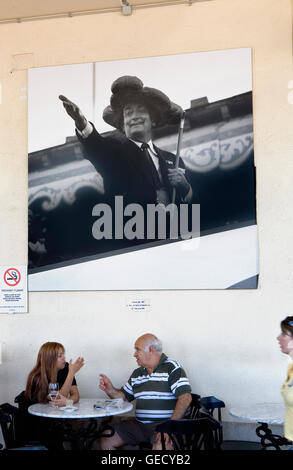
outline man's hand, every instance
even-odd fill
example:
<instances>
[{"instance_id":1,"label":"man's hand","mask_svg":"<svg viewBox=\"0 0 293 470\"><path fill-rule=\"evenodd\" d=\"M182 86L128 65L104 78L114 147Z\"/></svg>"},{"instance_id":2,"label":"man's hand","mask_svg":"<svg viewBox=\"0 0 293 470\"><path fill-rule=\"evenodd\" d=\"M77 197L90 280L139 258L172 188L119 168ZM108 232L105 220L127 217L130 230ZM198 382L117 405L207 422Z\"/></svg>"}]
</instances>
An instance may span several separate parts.
<instances>
[{"instance_id":1,"label":"man's hand","mask_svg":"<svg viewBox=\"0 0 293 470\"><path fill-rule=\"evenodd\" d=\"M63 105L67 113L75 122L75 124L76 128L82 131L86 128L87 121L85 117L78 106L63 95L59 95L59 99L63 102Z\"/></svg>"},{"instance_id":2,"label":"man's hand","mask_svg":"<svg viewBox=\"0 0 293 470\"><path fill-rule=\"evenodd\" d=\"M84 358L80 357L78 357L74 363L72 363L72 359L70 359L69 364L69 371L72 371L74 376L83 366L84 364Z\"/></svg>"},{"instance_id":3,"label":"man's hand","mask_svg":"<svg viewBox=\"0 0 293 470\"><path fill-rule=\"evenodd\" d=\"M100 374L100 379L99 388L105 392L111 399L120 398L122 398L125 402L126 398L125 395L123 391L114 387L111 381L106 375L102 374Z\"/></svg>"},{"instance_id":4,"label":"man's hand","mask_svg":"<svg viewBox=\"0 0 293 470\"><path fill-rule=\"evenodd\" d=\"M111 381L106 375L102 374L100 374L100 379L99 388L109 395L113 393L115 390Z\"/></svg>"},{"instance_id":5,"label":"man's hand","mask_svg":"<svg viewBox=\"0 0 293 470\"><path fill-rule=\"evenodd\" d=\"M186 178L185 177L184 172L181 168L175 169L170 169L172 168L168 169L168 176L170 184L180 191L180 193L184 196L189 192L190 186Z\"/></svg>"}]
</instances>

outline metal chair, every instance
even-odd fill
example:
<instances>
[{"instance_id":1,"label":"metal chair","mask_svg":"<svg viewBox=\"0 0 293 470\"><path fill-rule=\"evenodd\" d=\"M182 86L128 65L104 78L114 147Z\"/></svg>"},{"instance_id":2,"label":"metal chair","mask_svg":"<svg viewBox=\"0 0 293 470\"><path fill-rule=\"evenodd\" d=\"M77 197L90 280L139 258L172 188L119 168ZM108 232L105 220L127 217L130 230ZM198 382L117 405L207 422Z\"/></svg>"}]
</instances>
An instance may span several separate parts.
<instances>
[{"instance_id":1,"label":"metal chair","mask_svg":"<svg viewBox=\"0 0 293 470\"><path fill-rule=\"evenodd\" d=\"M42 445L38 442L33 442L31 441L25 442L18 436L17 427L16 423L19 416L19 409L13 406L8 403L3 403L5 404L0 405L0 423L3 437L5 445L5 450L47 450L47 448Z\"/></svg>"},{"instance_id":2,"label":"metal chair","mask_svg":"<svg viewBox=\"0 0 293 470\"><path fill-rule=\"evenodd\" d=\"M221 408L225 408L225 403L222 401L213 396L208 396L200 398L201 411L205 411L212 416L214 416L214 412L217 408L218 413L217 414L218 421L222 424ZM223 442L223 440L222 425L219 431L219 436L220 442Z\"/></svg>"},{"instance_id":3,"label":"metal chair","mask_svg":"<svg viewBox=\"0 0 293 470\"><path fill-rule=\"evenodd\" d=\"M262 450L262 445L257 442L246 441L228 440L223 440L223 436L222 425L218 431L219 435L218 436L219 441L221 450ZM202 407L200 411L200 415L207 413L212 416L213 416L215 410L219 410L218 411L217 415L219 423L223 424L222 423L221 409L225 407L225 403L213 396L208 396L200 399L200 403Z\"/></svg>"},{"instance_id":4,"label":"metal chair","mask_svg":"<svg viewBox=\"0 0 293 470\"><path fill-rule=\"evenodd\" d=\"M161 439L162 450L166 450L166 446L164 434L168 435L171 441L173 449L183 451L208 450L215 450L219 448L218 435L218 428L221 427L220 423L210 416L207 416L203 418L176 420L169 420L160 424L156 428L156 432L160 433Z\"/></svg>"},{"instance_id":5,"label":"metal chair","mask_svg":"<svg viewBox=\"0 0 293 470\"><path fill-rule=\"evenodd\" d=\"M187 411L185 418L188 419L196 419L199 413L201 407L200 400L200 395L192 393L191 392L192 400L192 401L188 410ZM142 450L152 449L152 444L149 442L142 442L140 443L139 444L139 449Z\"/></svg>"}]
</instances>

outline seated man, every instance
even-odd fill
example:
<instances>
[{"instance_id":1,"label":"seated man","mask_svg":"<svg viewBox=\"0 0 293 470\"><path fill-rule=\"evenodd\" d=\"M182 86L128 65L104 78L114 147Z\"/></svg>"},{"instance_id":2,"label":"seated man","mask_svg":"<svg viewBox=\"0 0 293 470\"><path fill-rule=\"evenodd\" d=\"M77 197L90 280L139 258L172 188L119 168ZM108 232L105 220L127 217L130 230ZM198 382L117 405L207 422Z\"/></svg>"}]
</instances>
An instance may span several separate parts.
<instances>
[{"instance_id":1,"label":"seated man","mask_svg":"<svg viewBox=\"0 0 293 470\"><path fill-rule=\"evenodd\" d=\"M133 371L127 383L120 389L115 388L109 378L101 373L100 388L111 398L122 398L129 401L136 399L136 418L131 418L114 425L115 433L112 437L105 437L100 439L99 443L101 450L114 450L126 445L136 445L142 442L153 442L156 425L169 419L183 419L191 401L191 387L184 371L178 362L168 358L162 351L162 344L154 334L145 334L136 340L134 356L139 367Z\"/></svg>"}]
</instances>

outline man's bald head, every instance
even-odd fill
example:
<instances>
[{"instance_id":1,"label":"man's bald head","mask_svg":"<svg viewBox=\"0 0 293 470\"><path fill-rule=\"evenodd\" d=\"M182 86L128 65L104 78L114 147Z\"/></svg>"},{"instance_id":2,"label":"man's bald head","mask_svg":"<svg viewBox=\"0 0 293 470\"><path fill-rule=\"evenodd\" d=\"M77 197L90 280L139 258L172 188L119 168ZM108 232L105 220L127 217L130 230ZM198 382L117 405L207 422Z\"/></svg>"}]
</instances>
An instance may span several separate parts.
<instances>
[{"instance_id":1,"label":"man's bald head","mask_svg":"<svg viewBox=\"0 0 293 470\"><path fill-rule=\"evenodd\" d=\"M138 338L137 341L139 340L142 341L143 346L145 351L149 351L151 346L152 347L155 351L162 352L162 344L160 340L153 334L149 333L146 333Z\"/></svg>"},{"instance_id":2,"label":"man's bald head","mask_svg":"<svg viewBox=\"0 0 293 470\"><path fill-rule=\"evenodd\" d=\"M136 341L134 347L135 350L134 355L137 361L138 365L143 367L147 369L151 373L158 364L161 358L162 354L162 345L159 339L153 334L148 333L139 337Z\"/></svg>"}]
</instances>

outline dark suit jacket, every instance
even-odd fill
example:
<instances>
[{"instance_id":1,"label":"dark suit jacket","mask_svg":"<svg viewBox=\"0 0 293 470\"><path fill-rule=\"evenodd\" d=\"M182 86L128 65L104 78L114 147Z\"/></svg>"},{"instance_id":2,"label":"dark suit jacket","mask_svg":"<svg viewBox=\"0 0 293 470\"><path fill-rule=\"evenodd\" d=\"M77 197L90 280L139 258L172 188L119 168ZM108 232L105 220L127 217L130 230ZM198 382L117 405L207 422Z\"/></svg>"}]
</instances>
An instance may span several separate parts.
<instances>
[{"instance_id":1,"label":"dark suit jacket","mask_svg":"<svg viewBox=\"0 0 293 470\"><path fill-rule=\"evenodd\" d=\"M142 157L142 153L138 146L122 134L118 138L102 136L94 128L93 132L88 138L84 139L77 135L85 150L85 156L94 166L98 172L102 175L104 182L105 195L109 199L117 195L122 195L124 199L124 205L135 202L141 204L155 204L157 201L156 192L156 188L150 173L149 164ZM173 167L176 158L174 154L160 149L154 146L159 159L159 164L163 182L163 187L167 190L171 201L172 188L168 180L167 173L168 167ZM176 202L180 202L182 199L181 195L176 190ZM184 163L180 157L179 166L184 169Z\"/></svg>"}]
</instances>

